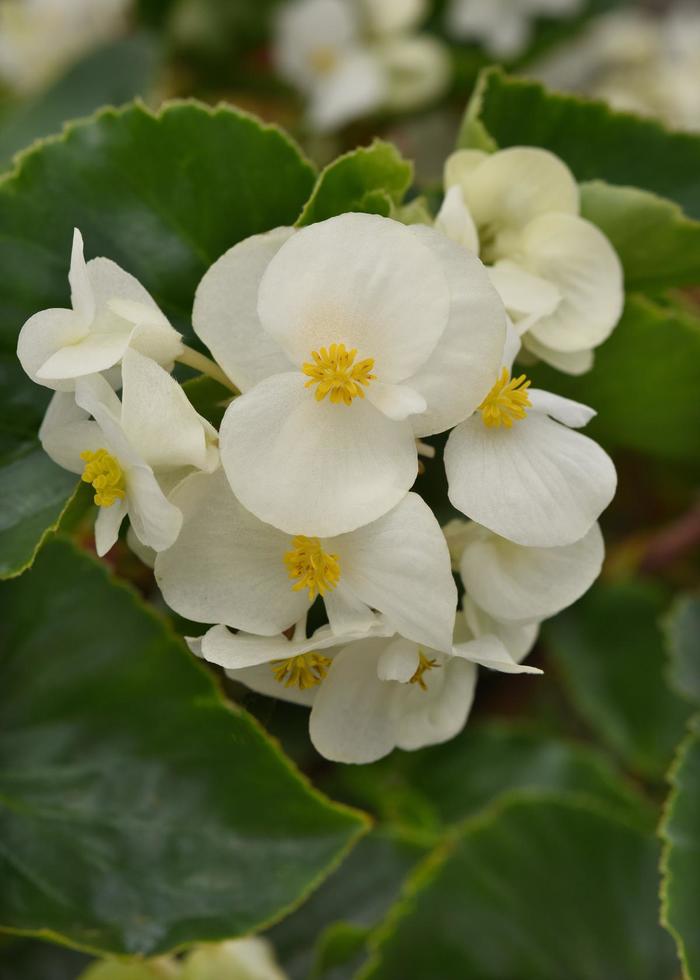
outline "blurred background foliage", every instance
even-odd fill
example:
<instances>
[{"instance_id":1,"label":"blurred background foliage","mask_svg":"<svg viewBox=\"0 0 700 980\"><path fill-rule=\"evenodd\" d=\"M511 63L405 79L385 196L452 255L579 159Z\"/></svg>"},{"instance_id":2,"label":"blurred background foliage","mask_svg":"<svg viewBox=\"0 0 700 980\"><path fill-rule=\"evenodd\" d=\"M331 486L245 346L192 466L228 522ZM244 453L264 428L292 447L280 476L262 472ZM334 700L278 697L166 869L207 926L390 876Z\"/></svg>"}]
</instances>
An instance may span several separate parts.
<instances>
[{"instance_id":1,"label":"blurred background foliage","mask_svg":"<svg viewBox=\"0 0 700 980\"><path fill-rule=\"evenodd\" d=\"M98 952L158 956L178 945L263 929L290 978L405 977L621 980L700 978L700 602L697 597L700 527L700 134L700 109L682 120L663 80L659 40L677 6L592 0L565 19L538 17L527 46L500 62L512 75L481 71L498 60L478 43L456 42L445 30L446 3L434 2L423 27L450 49L450 86L431 105L402 115L381 112L320 136L309 129L300 95L276 75L270 46L275 0L139 0L119 13L111 33L61 59L38 82L5 75L0 95L0 162L9 175L14 154L78 117L137 98L153 109L171 97L233 104L286 127L317 167L380 136L388 141L331 166L320 177L277 134L240 120L181 108L155 122L138 108L72 129L66 141L46 144L0 183L0 375L6 412L0 426L0 495L9 510L0 531L1 571L12 575L29 562L46 529L61 525L30 571L2 586L3 714L11 734L4 742L0 794L7 811L0 853L9 886L0 904L0 980L74 980ZM584 214L604 228L622 255L628 293L624 317L589 374L573 379L540 365L531 371L537 384L593 405L599 413L589 430L616 459L620 490L602 521L608 554L602 578L584 599L546 625L531 661L546 671L542 680L483 675L468 728L454 742L360 768L335 766L318 757L309 743L304 710L257 696L220 676L217 683L279 742L280 750L247 714L226 709L216 687L175 638L149 571L120 543L107 559L112 573L149 601L150 610L110 582L89 556L89 500L83 488L65 508L73 481L43 458L34 439L46 399L26 382L13 359L17 329L34 308L65 302L65 236L78 223L95 254L108 254L142 279L181 330L186 328L194 288L206 265L234 241L262 228L359 209L389 214L403 202L439 202L442 163L457 141L462 145L540 145L560 154L582 183ZM664 120L612 115L602 104L543 93L528 75L577 92L591 92ZM447 521L444 473L429 461L417 487ZM200 410L215 420L223 394L212 382L193 381L188 393ZM132 974L105 973L103 980L167 976L183 966L158 959ZM237 189L252 179L264 214L247 213ZM320 797L290 770L282 752L332 801ZM700 94L700 57L682 69Z\"/></svg>"}]
</instances>

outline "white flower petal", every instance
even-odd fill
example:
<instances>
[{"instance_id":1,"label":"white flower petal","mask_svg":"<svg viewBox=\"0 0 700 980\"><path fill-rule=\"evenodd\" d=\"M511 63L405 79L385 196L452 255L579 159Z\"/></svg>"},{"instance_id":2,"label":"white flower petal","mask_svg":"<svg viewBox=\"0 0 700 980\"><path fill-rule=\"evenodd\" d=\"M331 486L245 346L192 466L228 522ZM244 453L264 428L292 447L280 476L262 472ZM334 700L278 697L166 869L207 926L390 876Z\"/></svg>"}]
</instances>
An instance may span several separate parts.
<instances>
[{"instance_id":1,"label":"white flower petal","mask_svg":"<svg viewBox=\"0 0 700 980\"><path fill-rule=\"evenodd\" d=\"M555 284L563 298L551 314L538 320L530 329L536 339L545 345L559 351L570 352L589 349L602 343L610 334L620 318L624 301L623 275L620 260L608 240L595 225L577 216L561 214L546 214L531 222L524 231L521 243L522 254L529 270Z\"/></svg>"},{"instance_id":2,"label":"white flower petal","mask_svg":"<svg viewBox=\"0 0 700 980\"><path fill-rule=\"evenodd\" d=\"M597 414L595 410L583 404L556 394L539 389L528 389L528 395L533 411L547 414L552 418L572 428L579 428L583 427Z\"/></svg>"},{"instance_id":3,"label":"white flower petal","mask_svg":"<svg viewBox=\"0 0 700 980\"><path fill-rule=\"evenodd\" d=\"M465 724L472 706L477 678L477 671L473 664L459 658L449 658L440 665L425 672L423 678L427 689L423 690L418 684L403 684L398 689L393 706L396 719L396 745L405 750L415 750L427 745L438 744L451 739L461 731Z\"/></svg>"},{"instance_id":4,"label":"white flower petal","mask_svg":"<svg viewBox=\"0 0 700 980\"><path fill-rule=\"evenodd\" d=\"M71 345L66 345L55 351L36 372L38 383L57 381L64 381L104 371L116 364L122 357L129 345L133 329L131 325L125 323L120 328L109 332L90 332L81 340Z\"/></svg>"},{"instance_id":5,"label":"white flower petal","mask_svg":"<svg viewBox=\"0 0 700 980\"><path fill-rule=\"evenodd\" d=\"M495 635L504 645L516 663L520 663L530 652L536 641L539 631L540 624L536 622L528 623L512 623L495 619L474 603L466 594L463 600L463 616L469 630L475 639L490 634Z\"/></svg>"},{"instance_id":6,"label":"white flower petal","mask_svg":"<svg viewBox=\"0 0 700 980\"><path fill-rule=\"evenodd\" d=\"M399 636L392 640L385 648L379 657L377 665L377 676L382 681L395 681L403 683L409 682L419 666L419 649L416 643Z\"/></svg>"},{"instance_id":7,"label":"white flower petal","mask_svg":"<svg viewBox=\"0 0 700 980\"><path fill-rule=\"evenodd\" d=\"M71 290L71 299L72 307L82 324L86 327L91 323L95 314L96 306L94 294L90 283L84 258L82 234L75 227L73 236L70 268L69 273L69 282Z\"/></svg>"},{"instance_id":8,"label":"white flower petal","mask_svg":"<svg viewBox=\"0 0 700 980\"><path fill-rule=\"evenodd\" d=\"M446 190L456 186L459 187L469 176L482 162L488 158L489 154L485 151L473 149L460 149L449 155L445 161L444 170L444 185ZM462 197L462 204L466 208L463 197Z\"/></svg>"},{"instance_id":9,"label":"white flower petal","mask_svg":"<svg viewBox=\"0 0 700 980\"><path fill-rule=\"evenodd\" d=\"M392 385L374 381L368 387L366 395L367 399L388 418L397 421L402 421L412 415L419 414L425 412L427 405L424 397L413 389L405 385Z\"/></svg>"},{"instance_id":10,"label":"white flower petal","mask_svg":"<svg viewBox=\"0 0 700 980\"><path fill-rule=\"evenodd\" d=\"M342 584L370 607L379 610L402 636L447 652L451 647L457 600L457 594L452 575L448 548L440 527L427 504L417 494L409 493L395 508L378 520L349 534L328 540L327 549L339 555Z\"/></svg>"},{"instance_id":11,"label":"white flower petal","mask_svg":"<svg viewBox=\"0 0 700 980\"><path fill-rule=\"evenodd\" d=\"M220 429L221 459L231 485L240 502L262 520L293 534L328 536L349 531L381 516L403 499L417 474L417 454L410 423L390 421L364 399L355 398L351 406L316 400L312 392L304 386L304 376L297 372L267 378L228 407Z\"/></svg>"},{"instance_id":12,"label":"white flower petal","mask_svg":"<svg viewBox=\"0 0 700 980\"><path fill-rule=\"evenodd\" d=\"M428 247L440 261L449 283L451 300L448 324L434 351L409 382L412 387L425 397L428 406L426 411L412 420L415 434L420 437L443 431L466 418L481 402L490 389L500 366L504 348L506 321L503 305L491 283L485 268L478 258L434 230L420 225L410 226L410 232Z\"/></svg>"},{"instance_id":13,"label":"white flower petal","mask_svg":"<svg viewBox=\"0 0 700 980\"><path fill-rule=\"evenodd\" d=\"M374 373L381 382L397 383L409 378L427 359L445 329L450 309L450 290L439 259L406 225L375 215L350 212L300 230L282 246L268 266L260 284L258 310L263 325L299 366L311 360L311 353L338 342L358 351L358 359L374 358Z\"/></svg>"},{"instance_id":14,"label":"white flower petal","mask_svg":"<svg viewBox=\"0 0 700 980\"><path fill-rule=\"evenodd\" d=\"M594 352L589 349L572 352L565 352L557 351L539 342L533 334L528 332L523 336L523 347L529 352L544 362L563 372L577 377L587 372L593 367L594 359Z\"/></svg>"},{"instance_id":15,"label":"white flower petal","mask_svg":"<svg viewBox=\"0 0 700 980\"><path fill-rule=\"evenodd\" d=\"M97 555L101 558L117 543L120 526L127 514L126 501L117 499L110 507L99 507L95 525L95 547Z\"/></svg>"},{"instance_id":16,"label":"white flower petal","mask_svg":"<svg viewBox=\"0 0 700 980\"><path fill-rule=\"evenodd\" d=\"M60 381L38 377L38 372L57 351L77 343L87 334L87 329L79 318L72 310L60 309L49 309L38 312L25 322L20 332L17 347L17 354L23 369L32 380L49 388L71 390L74 386L72 381Z\"/></svg>"},{"instance_id":17,"label":"white flower petal","mask_svg":"<svg viewBox=\"0 0 700 980\"><path fill-rule=\"evenodd\" d=\"M362 0L360 5L366 16L370 30L376 35L389 36L402 33L418 25L421 20L426 16L427 10L426 0Z\"/></svg>"},{"instance_id":18,"label":"white flower petal","mask_svg":"<svg viewBox=\"0 0 700 980\"><path fill-rule=\"evenodd\" d=\"M351 630L360 630L367 629L375 617L369 606L355 595L345 584L341 570L341 579L336 587L324 595L324 604L331 628L335 635L339 635ZM325 547L329 547L327 542Z\"/></svg>"},{"instance_id":19,"label":"white flower petal","mask_svg":"<svg viewBox=\"0 0 700 980\"><path fill-rule=\"evenodd\" d=\"M129 519L136 536L142 544L159 552L168 548L175 542L182 525L182 515L179 509L166 498L150 468L142 464L130 467L125 473Z\"/></svg>"},{"instance_id":20,"label":"white flower petal","mask_svg":"<svg viewBox=\"0 0 700 980\"><path fill-rule=\"evenodd\" d=\"M217 362L242 392L246 391L259 381L271 375L288 371L292 366L288 357L273 338L262 328L257 312L258 292L260 281L271 259L294 232L293 228L278 228L266 233L249 237L224 253L209 269L199 284L195 296L193 312L193 328L209 349Z\"/></svg>"},{"instance_id":21,"label":"white flower petal","mask_svg":"<svg viewBox=\"0 0 700 980\"><path fill-rule=\"evenodd\" d=\"M498 292L508 312L519 317L536 318L552 313L561 299L558 288L546 279L528 272L516 263L503 258L488 269L491 281Z\"/></svg>"},{"instance_id":22,"label":"white flower petal","mask_svg":"<svg viewBox=\"0 0 700 980\"><path fill-rule=\"evenodd\" d=\"M573 176L562 160L550 152L540 148L526 146L506 148L489 155L476 167L461 174L459 182L465 201L479 229L489 226L498 232L522 230L534 217L554 211L577 215L579 208L579 191Z\"/></svg>"},{"instance_id":23,"label":"white flower petal","mask_svg":"<svg viewBox=\"0 0 700 980\"><path fill-rule=\"evenodd\" d=\"M469 211L465 204L461 190L459 186L452 186L448 188L441 206L436 216L434 225L435 229L453 241L477 255L479 251L479 240L477 228Z\"/></svg>"},{"instance_id":24,"label":"white flower petal","mask_svg":"<svg viewBox=\"0 0 700 980\"><path fill-rule=\"evenodd\" d=\"M338 57L347 49L355 44L358 33L357 19L353 8L343 0L297 0L297 2L281 4L276 10L274 58L280 74L307 91L313 90L318 78L315 55L319 51Z\"/></svg>"},{"instance_id":25,"label":"white flower petal","mask_svg":"<svg viewBox=\"0 0 700 980\"><path fill-rule=\"evenodd\" d=\"M397 37L381 41L375 50L386 78L385 107L391 110L402 112L421 107L440 96L450 82L451 64L446 46L432 35L418 35Z\"/></svg>"},{"instance_id":26,"label":"white flower petal","mask_svg":"<svg viewBox=\"0 0 700 980\"><path fill-rule=\"evenodd\" d=\"M123 389L122 394L122 426L131 444L145 462L152 467L178 467L190 465L205 469L207 462L207 438L208 424L197 414L180 384L154 361L131 349L124 356L122 366Z\"/></svg>"},{"instance_id":27,"label":"white flower petal","mask_svg":"<svg viewBox=\"0 0 700 980\"><path fill-rule=\"evenodd\" d=\"M343 648L334 659L326 679L319 685L310 718L309 727L311 740L318 752L331 761L350 763L367 763L375 761L392 751L396 744L394 714L392 706L398 687L395 683L379 681L377 674L378 659L386 645L386 640L372 639L357 642Z\"/></svg>"},{"instance_id":28,"label":"white flower petal","mask_svg":"<svg viewBox=\"0 0 700 980\"><path fill-rule=\"evenodd\" d=\"M311 125L320 132L327 132L378 109L386 97L387 81L380 62L371 51L356 48L336 53L337 60L333 70L316 78L310 93L311 99L308 114Z\"/></svg>"},{"instance_id":29,"label":"white flower petal","mask_svg":"<svg viewBox=\"0 0 700 980\"><path fill-rule=\"evenodd\" d=\"M88 450L93 452L102 447L104 440L100 429L96 422L89 420L88 413L76 405L74 393L57 391L50 402L39 430L39 438L45 451L57 464L72 472L79 474L83 472L86 463L80 457L81 452Z\"/></svg>"},{"instance_id":30,"label":"white flower petal","mask_svg":"<svg viewBox=\"0 0 700 980\"><path fill-rule=\"evenodd\" d=\"M487 428L477 414L456 428L449 437L444 455L449 487L449 498L455 507L474 520L502 536L523 545L549 547L569 544L582 538L612 499L616 485L615 469L608 455L592 440L532 410L526 418L515 422L512 428Z\"/></svg>"},{"instance_id":31,"label":"white flower petal","mask_svg":"<svg viewBox=\"0 0 700 980\"><path fill-rule=\"evenodd\" d=\"M283 556L291 547L291 538L258 520L235 499L222 470L212 474L194 474L173 491L171 499L183 514L183 526L176 543L157 558L155 568L156 579L168 605L187 618L200 622L219 623L266 636L277 634L294 623L309 606L308 592L294 591Z\"/></svg>"},{"instance_id":32,"label":"white flower petal","mask_svg":"<svg viewBox=\"0 0 700 980\"><path fill-rule=\"evenodd\" d=\"M519 673L540 674L544 673L541 669L522 664L516 662L500 639L494 635L484 635L478 638L456 645L453 649L453 655L488 668L506 673Z\"/></svg>"},{"instance_id":33,"label":"white flower petal","mask_svg":"<svg viewBox=\"0 0 700 980\"><path fill-rule=\"evenodd\" d=\"M604 556L604 542L597 522L581 540L565 546L548 548L526 547L516 544L479 528L463 553L460 569L466 592L479 606L496 619L518 622L532 622L550 617L574 602L587 591L600 573Z\"/></svg>"}]
</instances>

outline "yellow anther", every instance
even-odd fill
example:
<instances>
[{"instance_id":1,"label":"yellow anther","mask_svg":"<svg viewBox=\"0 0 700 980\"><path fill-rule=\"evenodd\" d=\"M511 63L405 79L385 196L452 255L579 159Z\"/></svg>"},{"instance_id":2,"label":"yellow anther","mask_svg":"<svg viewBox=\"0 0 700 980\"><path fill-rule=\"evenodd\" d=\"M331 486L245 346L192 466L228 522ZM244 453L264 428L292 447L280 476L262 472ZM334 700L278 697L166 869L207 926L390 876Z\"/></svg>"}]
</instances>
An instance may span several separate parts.
<instances>
[{"instance_id":1,"label":"yellow anther","mask_svg":"<svg viewBox=\"0 0 700 980\"><path fill-rule=\"evenodd\" d=\"M94 503L101 507L111 507L116 500L124 499L126 495L123 471L117 459L104 448L100 448L94 452L87 450L81 453L80 457L86 464L81 478L83 482L91 484L95 490Z\"/></svg>"},{"instance_id":2,"label":"yellow anther","mask_svg":"<svg viewBox=\"0 0 700 980\"><path fill-rule=\"evenodd\" d=\"M295 591L308 588L309 600L313 601L317 594L323 595L337 586L340 576L340 567L338 555L325 553L318 538L299 535L292 539L293 549L284 555L284 561L288 570L289 578L299 580L291 587Z\"/></svg>"},{"instance_id":3,"label":"yellow anther","mask_svg":"<svg viewBox=\"0 0 700 980\"><path fill-rule=\"evenodd\" d=\"M531 383L524 374L516 378L511 378L508 369L504 367L499 378L479 407L483 423L488 427L512 427L514 421L525 418L527 408L531 406L527 390Z\"/></svg>"},{"instance_id":4,"label":"yellow anther","mask_svg":"<svg viewBox=\"0 0 700 980\"><path fill-rule=\"evenodd\" d=\"M286 687L296 686L301 690L305 690L317 685L325 678L331 663L331 659L313 651L286 659L275 660L270 663L275 679Z\"/></svg>"},{"instance_id":5,"label":"yellow anther","mask_svg":"<svg viewBox=\"0 0 700 980\"><path fill-rule=\"evenodd\" d=\"M358 350L346 351L345 344L334 344L311 353L314 363L304 363L301 371L311 379L306 382L306 387L317 385L315 396L319 402L329 394L331 403L343 403L349 406L355 397L365 398L362 386L367 386L376 376L370 373L374 365L374 359L368 358L353 364Z\"/></svg>"},{"instance_id":6,"label":"yellow anther","mask_svg":"<svg viewBox=\"0 0 700 980\"><path fill-rule=\"evenodd\" d=\"M422 690L427 691L427 685L423 677L426 672L440 666L436 659L430 659L420 649L419 654L419 664L416 670L410 679L411 684L417 683Z\"/></svg>"},{"instance_id":7,"label":"yellow anther","mask_svg":"<svg viewBox=\"0 0 700 980\"><path fill-rule=\"evenodd\" d=\"M311 50L308 59L309 65L313 71L322 76L327 75L335 69L338 63L338 55L336 50L332 46L326 45L320 45Z\"/></svg>"}]
</instances>

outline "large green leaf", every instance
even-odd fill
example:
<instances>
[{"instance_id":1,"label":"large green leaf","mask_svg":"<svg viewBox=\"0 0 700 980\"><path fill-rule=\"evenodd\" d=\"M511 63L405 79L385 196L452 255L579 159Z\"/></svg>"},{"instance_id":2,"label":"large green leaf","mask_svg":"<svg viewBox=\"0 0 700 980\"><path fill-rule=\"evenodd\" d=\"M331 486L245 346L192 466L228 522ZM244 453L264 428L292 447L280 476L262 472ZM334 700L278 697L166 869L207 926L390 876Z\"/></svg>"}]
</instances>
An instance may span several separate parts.
<instances>
[{"instance_id":1,"label":"large green leaf","mask_svg":"<svg viewBox=\"0 0 700 980\"><path fill-rule=\"evenodd\" d=\"M631 290L651 290L700 283L700 223L685 216L679 205L650 192L632 187L617 187L598 180L585 183L581 186L581 214L598 226L611 241L623 264L626 289Z\"/></svg>"},{"instance_id":2,"label":"large green leaf","mask_svg":"<svg viewBox=\"0 0 700 980\"><path fill-rule=\"evenodd\" d=\"M488 149L519 145L541 146L554 152L568 164L579 181L600 180L624 186L637 186L676 201L691 217L700 218L700 135L670 132L661 123L611 109L606 103L550 92L536 82L506 76L500 69L490 68L482 74L468 107L459 138L459 146L476 146Z\"/></svg>"},{"instance_id":3,"label":"large green leaf","mask_svg":"<svg viewBox=\"0 0 700 980\"><path fill-rule=\"evenodd\" d=\"M75 980L79 973L90 961L89 957L79 951L47 942L6 936L0 939L0 980Z\"/></svg>"},{"instance_id":4,"label":"large green leaf","mask_svg":"<svg viewBox=\"0 0 700 980\"><path fill-rule=\"evenodd\" d=\"M110 581L103 567L58 537L44 548L31 571L0 589L3 736L0 742L0 861L3 886L0 901L0 923L5 929L51 937L91 950L153 955L184 943L222 938L250 931L281 916L308 893L343 854L364 827L360 815L330 804L307 786L247 714L223 702L210 677L155 615L142 606L128 589Z\"/></svg>"},{"instance_id":5,"label":"large green leaf","mask_svg":"<svg viewBox=\"0 0 700 980\"><path fill-rule=\"evenodd\" d=\"M700 705L700 596L682 596L676 603L664 623L670 659L670 681L674 689L694 703Z\"/></svg>"},{"instance_id":6,"label":"large green leaf","mask_svg":"<svg viewBox=\"0 0 700 980\"><path fill-rule=\"evenodd\" d=\"M660 832L664 843L664 852L662 862L663 885L662 890L662 920L674 937L684 966L684 975L691 980L700 978L700 932L697 927L700 922L700 715L695 720L694 730L682 744L670 775L670 780L673 788ZM700 633L696 633L696 639L700 642Z\"/></svg>"},{"instance_id":7,"label":"large green leaf","mask_svg":"<svg viewBox=\"0 0 700 980\"><path fill-rule=\"evenodd\" d=\"M375 941L375 952L371 966L360 974L364 980L403 980L410 977L473 977L482 980L656 980L673 977L678 969L671 939L657 923L657 845L654 839L602 810L557 796L508 797L486 814L467 823L461 831L430 855L404 890L403 899Z\"/></svg>"},{"instance_id":8,"label":"large green leaf","mask_svg":"<svg viewBox=\"0 0 700 980\"><path fill-rule=\"evenodd\" d=\"M47 90L32 98L22 101L3 115L0 126L0 168L8 166L12 155L40 137L59 132L66 121L90 114L106 105L119 105L139 95L146 96L154 82L160 59L159 47L154 36L141 34L114 42L95 51L73 66Z\"/></svg>"},{"instance_id":9,"label":"large green leaf","mask_svg":"<svg viewBox=\"0 0 700 980\"><path fill-rule=\"evenodd\" d=\"M299 219L298 224L307 225L349 211L373 213L389 216L395 206L400 203L412 180L413 168L400 154L392 144L377 140L371 146L358 148L345 154L327 166L320 175L316 186Z\"/></svg>"},{"instance_id":10,"label":"large green leaf","mask_svg":"<svg viewBox=\"0 0 700 980\"><path fill-rule=\"evenodd\" d=\"M222 252L241 239L282 224L293 224L313 187L314 171L283 132L229 108L213 110L191 103L173 105L155 115L139 104L121 111L106 110L91 121L71 125L62 137L46 141L22 156L15 171L0 182L0 377L2 381L0 479L3 495L2 574L15 574L29 564L46 531L55 525L75 480L44 459L33 440L50 393L27 380L15 357L17 335L24 320L38 309L69 305L67 275L73 226L82 228L88 256L107 255L139 278L181 329L187 331L195 288L206 269Z\"/></svg>"},{"instance_id":11,"label":"large green leaf","mask_svg":"<svg viewBox=\"0 0 700 980\"><path fill-rule=\"evenodd\" d=\"M666 659L662 635L658 623L663 606L663 596L653 584L633 581L614 585L599 583L578 603L545 625L544 638L566 683L570 698L585 719L604 741L633 769L651 778L659 778L665 773L690 714L690 707L666 684Z\"/></svg>"},{"instance_id":12,"label":"large green leaf","mask_svg":"<svg viewBox=\"0 0 700 980\"><path fill-rule=\"evenodd\" d=\"M644 297L635 296L628 299L623 317L610 338L597 350L594 369L581 377L572 377L540 364L529 372L537 385L590 405L599 413L585 430L609 449L633 449L665 460L680 461L698 467L697 434L700 428L700 319L676 306L663 306Z\"/></svg>"}]
</instances>

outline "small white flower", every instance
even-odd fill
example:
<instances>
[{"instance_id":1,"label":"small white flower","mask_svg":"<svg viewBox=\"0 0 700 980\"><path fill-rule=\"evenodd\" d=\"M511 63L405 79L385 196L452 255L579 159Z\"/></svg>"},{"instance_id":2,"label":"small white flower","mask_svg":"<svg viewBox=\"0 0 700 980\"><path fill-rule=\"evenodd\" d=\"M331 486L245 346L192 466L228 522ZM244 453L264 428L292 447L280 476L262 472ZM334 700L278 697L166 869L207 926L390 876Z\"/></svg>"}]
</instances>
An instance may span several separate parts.
<instances>
[{"instance_id":1,"label":"small white flower","mask_svg":"<svg viewBox=\"0 0 700 980\"><path fill-rule=\"evenodd\" d=\"M512 542L530 547L550 548L573 544L584 537L615 494L616 470L607 454L591 439L571 429L585 425L596 413L584 405L542 390L530 389L526 376L512 377L507 362L478 410L451 432L444 455L449 497L454 506L471 519Z\"/></svg>"},{"instance_id":2,"label":"small white flower","mask_svg":"<svg viewBox=\"0 0 700 980\"><path fill-rule=\"evenodd\" d=\"M17 354L26 373L37 383L57 390L72 390L77 378L105 371L119 364L129 346L168 368L183 349L180 336L171 326L149 294L134 277L106 258L96 258L84 263L82 237L77 228L74 233L69 277L72 309L48 309L33 315L23 326L19 336Z\"/></svg>"},{"instance_id":3,"label":"small white flower","mask_svg":"<svg viewBox=\"0 0 700 980\"><path fill-rule=\"evenodd\" d=\"M449 62L443 45L434 38L410 33L426 12L424 0L294 0L281 7L276 21L275 56L279 73L309 98L308 114L311 125L319 131L328 131L381 108L403 109L414 108L438 95L446 85L449 74Z\"/></svg>"},{"instance_id":4,"label":"small white flower","mask_svg":"<svg viewBox=\"0 0 700 980\"><path fill-rule=\"evenodd\" d=\"M442 431L457 423L478 406L492 384L503 352L506 320L501 301L478 260L434 230L368 214L344 214L296 232L282 228L237 244L213 265L198 287L193 314L193 327L243 394L228 407L221 428L222 462L236 497L257 517L289 533L327 537L350 531L383 515L404 497L418 473L415 437Z\"/></svg>"},{"instance_id":5,"label":"small white flower","mask_svg":"<svg viewBox=\"0 0 700 980\"><path fill-rule=\"evenodd\" d=\"M531 623L549 618L574 602L584 594L599 575L604 555L604 542L597 522L580 540L564 546L547 548L527 547L509 541L474 523L470 523L464 531L465 543L459 566L466 593L472 601L494 619L512 623Z\"/></svg>"},{"instance_id":6,"label":"small white flower","mask_svg":"<svg viewBox=\"0 0 700 980\"><path fill-rule=\"evenodd\" d=\"M181 976L182 980L242 980L288 980L287 976L281 969L277 963L271 943L262 937L253 936L218 943L202 944L185 954ZM163 976L169 976L164 969Z\"/></svg>"},{"instance_id":7,"label":"small white flower","mask_svg":"<svg viewBox=\"0 0 700 980\"><path fill-rule=\"evenodd\" d=\"M220 470L212 475L193 474L172 493L169 500L183 513L184 524L175 545L156 556L155 576L169 606L193 621L224 624L253 634L272 635L280 633L304 616L315 598L322 595L332 630L338 634L367 627L373 620L372 608L382 612L393 628L414 639L445 650L451 646L457 600L446 543L432 512L419 496L410 492L391 512L361 529L329 539L286 534L258 520L237 501Z\"/></svg>"},{"instance_id":8,"label":"small white flower","mask_svg":"<svg viewBox=\"0 0 700 980\"><path fill-rule=\"evenodd\" d=\"M489 268L491 277L528 352L562 370L576 375L590 368L594 349L610 335L620 317L624 300L622 268L618 256L607 239L595 225L580 217L579 190L573 176L563 162L548 151L532 147L514 147L490 154L475 150L460 150L448 158L445 169L446 198L435 223L438 229L468 249L476 251Z\"/></svg>"},{"instance_id":9,"label":"small white flower","mask_svg":"<svg viewBox=\"0 0 700 980\"><path fill-rule=\"evenodd\" d=\"M495 635L471 638L463 620L459 619L455 643L448 655L393 634L383 617L378 617L364 633L338 637L326 626L307 640L289 641L283 637L263 638L230 633L222 627L215 627L200 640L190 642L192 649L204 658L224 666L229 676L258 692L312 707L309 724L311 739L320 754L333 761L357 763L374 762L397 747L409 750L449 740L463 728L472 704L477 675L476 664L508 673L542 673L539 669L518 664Z\"/></svg>"},{"instance_id":10,"label":"small white flower","mask_svg":"<svg viewBox=\"0 0 700 980\"><path fill-rule=\"evenodd\" d=\"M581 7L584 0L451 0L447 15L447 30L455 38L480 42L490 54L497 58L512 58L523 52L531 38L533 21L537 17L563 18L574 15Z\"/></svg>"},{"instance_id":11,"label":"small white flower","mask_svg":"<svg viewBox=\"0 0 700 980\"><path fill-rule=\"evenodd\" d=\"M182 389L171 376L154 362L129 349L122 363L123 387L121 402L106 380L98 374L77 380L75 393L56 392L39 433L44 449L53 460L70 471L81 474L83 481L92 484L99 511L95 528L97 555L104 555L116 541L121 523L127 515L134 533L142 545L159 551L170 546L175 540L182 524L182 513L167 499L165 491L193 467L208 470L217 466L216 432L192 407Z\"/></svg>"}]
</instances>

